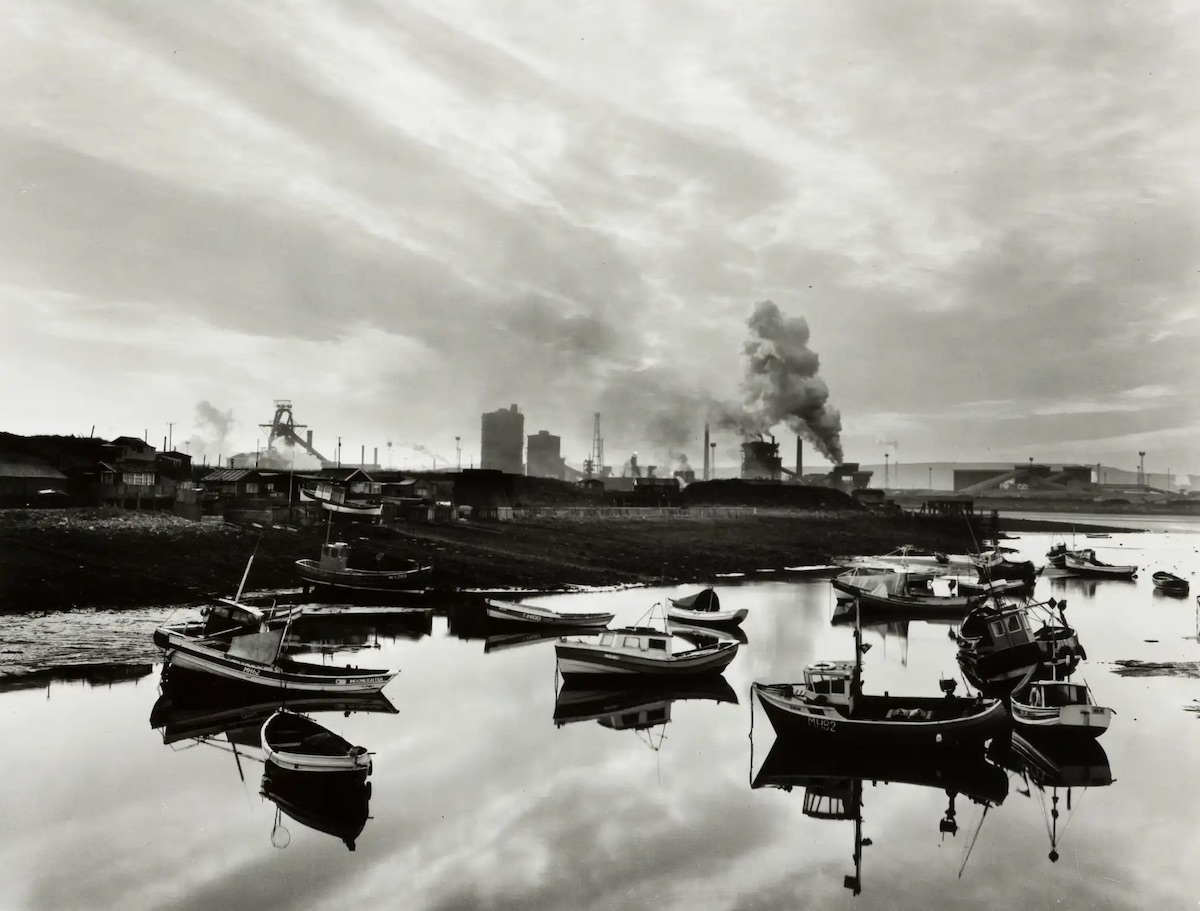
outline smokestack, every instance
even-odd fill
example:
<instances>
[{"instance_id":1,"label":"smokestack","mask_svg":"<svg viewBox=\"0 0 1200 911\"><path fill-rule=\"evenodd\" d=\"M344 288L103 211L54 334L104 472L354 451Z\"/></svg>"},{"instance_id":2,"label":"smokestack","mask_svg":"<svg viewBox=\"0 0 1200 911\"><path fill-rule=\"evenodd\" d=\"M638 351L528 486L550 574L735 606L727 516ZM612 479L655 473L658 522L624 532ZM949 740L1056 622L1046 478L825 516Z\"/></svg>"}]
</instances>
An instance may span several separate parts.
<instances>
[{"instance_id":1,"label":"smokestack","mask_svg":"<svg viewBox=\"0 0 1200 911\"><path fill-rule=\"evenodd\" d=\"M378 447L376 446L373 450L373 465L379 465L378 456Z\"/></svg>"},{"instance_id":2,"label":"smokestack","mask_svg":"<svg viewBox=\"0 0 1200 911\"><path fill-rule=\"evenodd\" d=\"M710 479L710 428L708 423L704 424L704 454L703 477L702 479L706 481Z\"/></svg>"},{"instance_id":3,"label":"smokestack","mask_svg":"<svg viewBox=\"0 0 1200 911\"><path fill-rule=\"evenodd\" d=\"M365 466L365 444L361 444L360 451L360 467Z\"/></svg>"},{"instance_id":4,"label":"smokestack","mask_svg":"<svg viewBox=\"0 0 1200 911\"><path fill-rule=\"evenodd\" d=\"M803 459L802 461L803 441L801 436L797 434L796 441L796 477L798 481L802 477Z\"/></svg>"}]
</instances>

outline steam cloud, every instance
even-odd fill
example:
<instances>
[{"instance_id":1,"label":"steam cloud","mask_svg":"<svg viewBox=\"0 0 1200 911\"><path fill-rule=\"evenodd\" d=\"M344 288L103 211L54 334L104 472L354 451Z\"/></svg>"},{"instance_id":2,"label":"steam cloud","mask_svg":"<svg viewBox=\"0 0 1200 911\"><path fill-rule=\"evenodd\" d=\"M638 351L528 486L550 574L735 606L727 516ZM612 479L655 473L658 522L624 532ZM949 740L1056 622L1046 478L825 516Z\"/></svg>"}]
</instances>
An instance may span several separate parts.
<instances>
[{"instance_id":1,"label":"steam cloud","mask_svg":"<svg viewBox=\"0 0 1200 911\"><path fill-rule=\"evenodd\" d=\"M228 449L228 438L234 419L232 410L223 413L206 400L201 400L196 406L195 426L199 432L190 437L187 444L189 453L194 460L207 456L213 459L219 459Z\"/></svg>"},{"instance_id":2,"label":"steam cloud","mask_svg":"<svg viewBox=\"0 0 1200 911\"><path fill-rule=\"evenodd\" d=\"M765 434L780 423L809 440L834 465L843 462L840 413L827 405L829 391L825 381L818 376L819 358L808 346L810 330L804 317L786 318L772 301L757 303L748 321L749 337L742 347L746 362L746 375L742 385L744 407L717 405L717 426L738 431L744 438Z\"/></svg>"}]
</instances>

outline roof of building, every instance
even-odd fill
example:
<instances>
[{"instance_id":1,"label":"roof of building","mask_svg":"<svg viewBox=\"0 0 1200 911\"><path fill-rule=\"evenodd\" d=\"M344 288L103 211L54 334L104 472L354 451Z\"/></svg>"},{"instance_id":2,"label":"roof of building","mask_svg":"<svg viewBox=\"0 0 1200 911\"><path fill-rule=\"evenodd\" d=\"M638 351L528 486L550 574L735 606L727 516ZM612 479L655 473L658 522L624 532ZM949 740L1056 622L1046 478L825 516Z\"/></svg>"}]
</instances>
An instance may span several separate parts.
<instances>
[{"instance_id":1,"label":"roof of building","mask_svg":"<svg viewBox=\"0 0 1200 911\"><path fill-rule=\"evenodd\" d=\"M129 446L136 443L136 448L143 449L155 449L143 439L129 436L122 436L114 439L108 444L115 446Z\"/></svg>"},{"instance_id":2,"label":"roof of building","mask_svg":"<svg viewBox=\"0 0 1200 911\"><path fill-rule=\"evenodd\" d=\"M256 475L260 473L254 468L225 468L215 470L202 478L201 482L227 483L240 481L250 475Z\"/></svg>"},{"instance_id":3,"label":"roof of building","mask_svg":"<svg viewBox=\"0 0 1200 911\"><path fill-rule=\"evenodd\" d=\"M0 455L0 477L16 478L17 477L62 480L66 480L66 475L52 466L25 459L7 459Z\"/></svg>"},{"instance_id":4,"label":"roof of building","mask_svg":"<svg viewBox=\"0 0 1200 911\"><path fill-rule=\"evenodd\" d=\"M364 469L357 467L342 467L340 468L323 468L314 475L309 475L306 477L313 477L324 480L349 480L359 475L371 481L371 477Z\"/></svg>"}]
</instances>

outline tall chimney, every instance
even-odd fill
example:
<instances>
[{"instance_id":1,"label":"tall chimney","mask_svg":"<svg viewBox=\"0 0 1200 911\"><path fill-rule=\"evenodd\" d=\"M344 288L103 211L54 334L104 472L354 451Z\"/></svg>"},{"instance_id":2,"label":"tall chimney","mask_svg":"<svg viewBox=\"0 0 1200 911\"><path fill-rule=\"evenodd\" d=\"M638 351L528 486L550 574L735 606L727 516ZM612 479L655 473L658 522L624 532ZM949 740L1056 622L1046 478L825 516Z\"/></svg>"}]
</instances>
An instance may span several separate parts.
<instances>
[{"instance_id":1,"label":"tall chimney","mask_svg":"<svg viewBox=\"0 0 1200 911\"><path fill-rule=\"evenodd\" d=\"M373 465L379 465L378 456L378 447L376 446L373 450Z\"/></svg>"},{"instance_id":2,"label":"tall chimney","mask_svg":"<svg viewBox=\"0 0 1200 911\"><path fill-rule=\"evenodd\" d=\"M365 444L361 444L360 451L360 467L365 466Z\"/></svg>"},{"instance_id":3,"label":"tall chimney","mask_svg":"<svg viewBox=\"0 0 1200 911\"><path fill-rule=\"evenodd\" d=\"M797 434L796 441L796 476L797 480L801 480L803 464L802 455L803 445L801 436Z\"/></svg>"},{"instance_id":4,"label":"tall chimney","mask_svg":"<svg viewBox=\"0 0 1200 911\"><path fill-rule=\"evenodd\" d=\"M710 428L708 423L704 424L704 456L703 475L702 479L706 481L710 479Z\"/></svg>"}]
</instances>

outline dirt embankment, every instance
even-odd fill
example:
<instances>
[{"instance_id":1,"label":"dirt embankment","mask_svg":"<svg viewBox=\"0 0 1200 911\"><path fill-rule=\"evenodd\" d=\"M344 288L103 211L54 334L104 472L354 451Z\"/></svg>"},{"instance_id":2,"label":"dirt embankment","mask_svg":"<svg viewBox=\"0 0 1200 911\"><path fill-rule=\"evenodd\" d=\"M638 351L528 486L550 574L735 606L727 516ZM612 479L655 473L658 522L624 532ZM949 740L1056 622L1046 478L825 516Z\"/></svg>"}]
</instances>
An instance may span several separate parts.
<instances>
[{"instance_id":1,"label":"dirt embankment","mask_svg":"<svg viewBox=\"0 0 1200 911\"><path fill-rule=\"evenodd\" d=\"M565 586L705 581L717 574L826 562L838 555L884 553L906 543L951 552L972 550L976 542L964 522L924 522L904 515L879 516L862 511L774 511L740 516L643 519L547 520L498 523L462 522L454 525L334 526L333 535L372 555L433 562L435 588L561 588ZM322 527L296 529L201 525L161 513L128 513L94 510L0 510L0 611L46 610L80 606L114 607L192 602L235 592L250 554L255 554L247 589L283 588L299 586L294 560L317 557L327 531Z\"/></svg>"}]
</instances>

